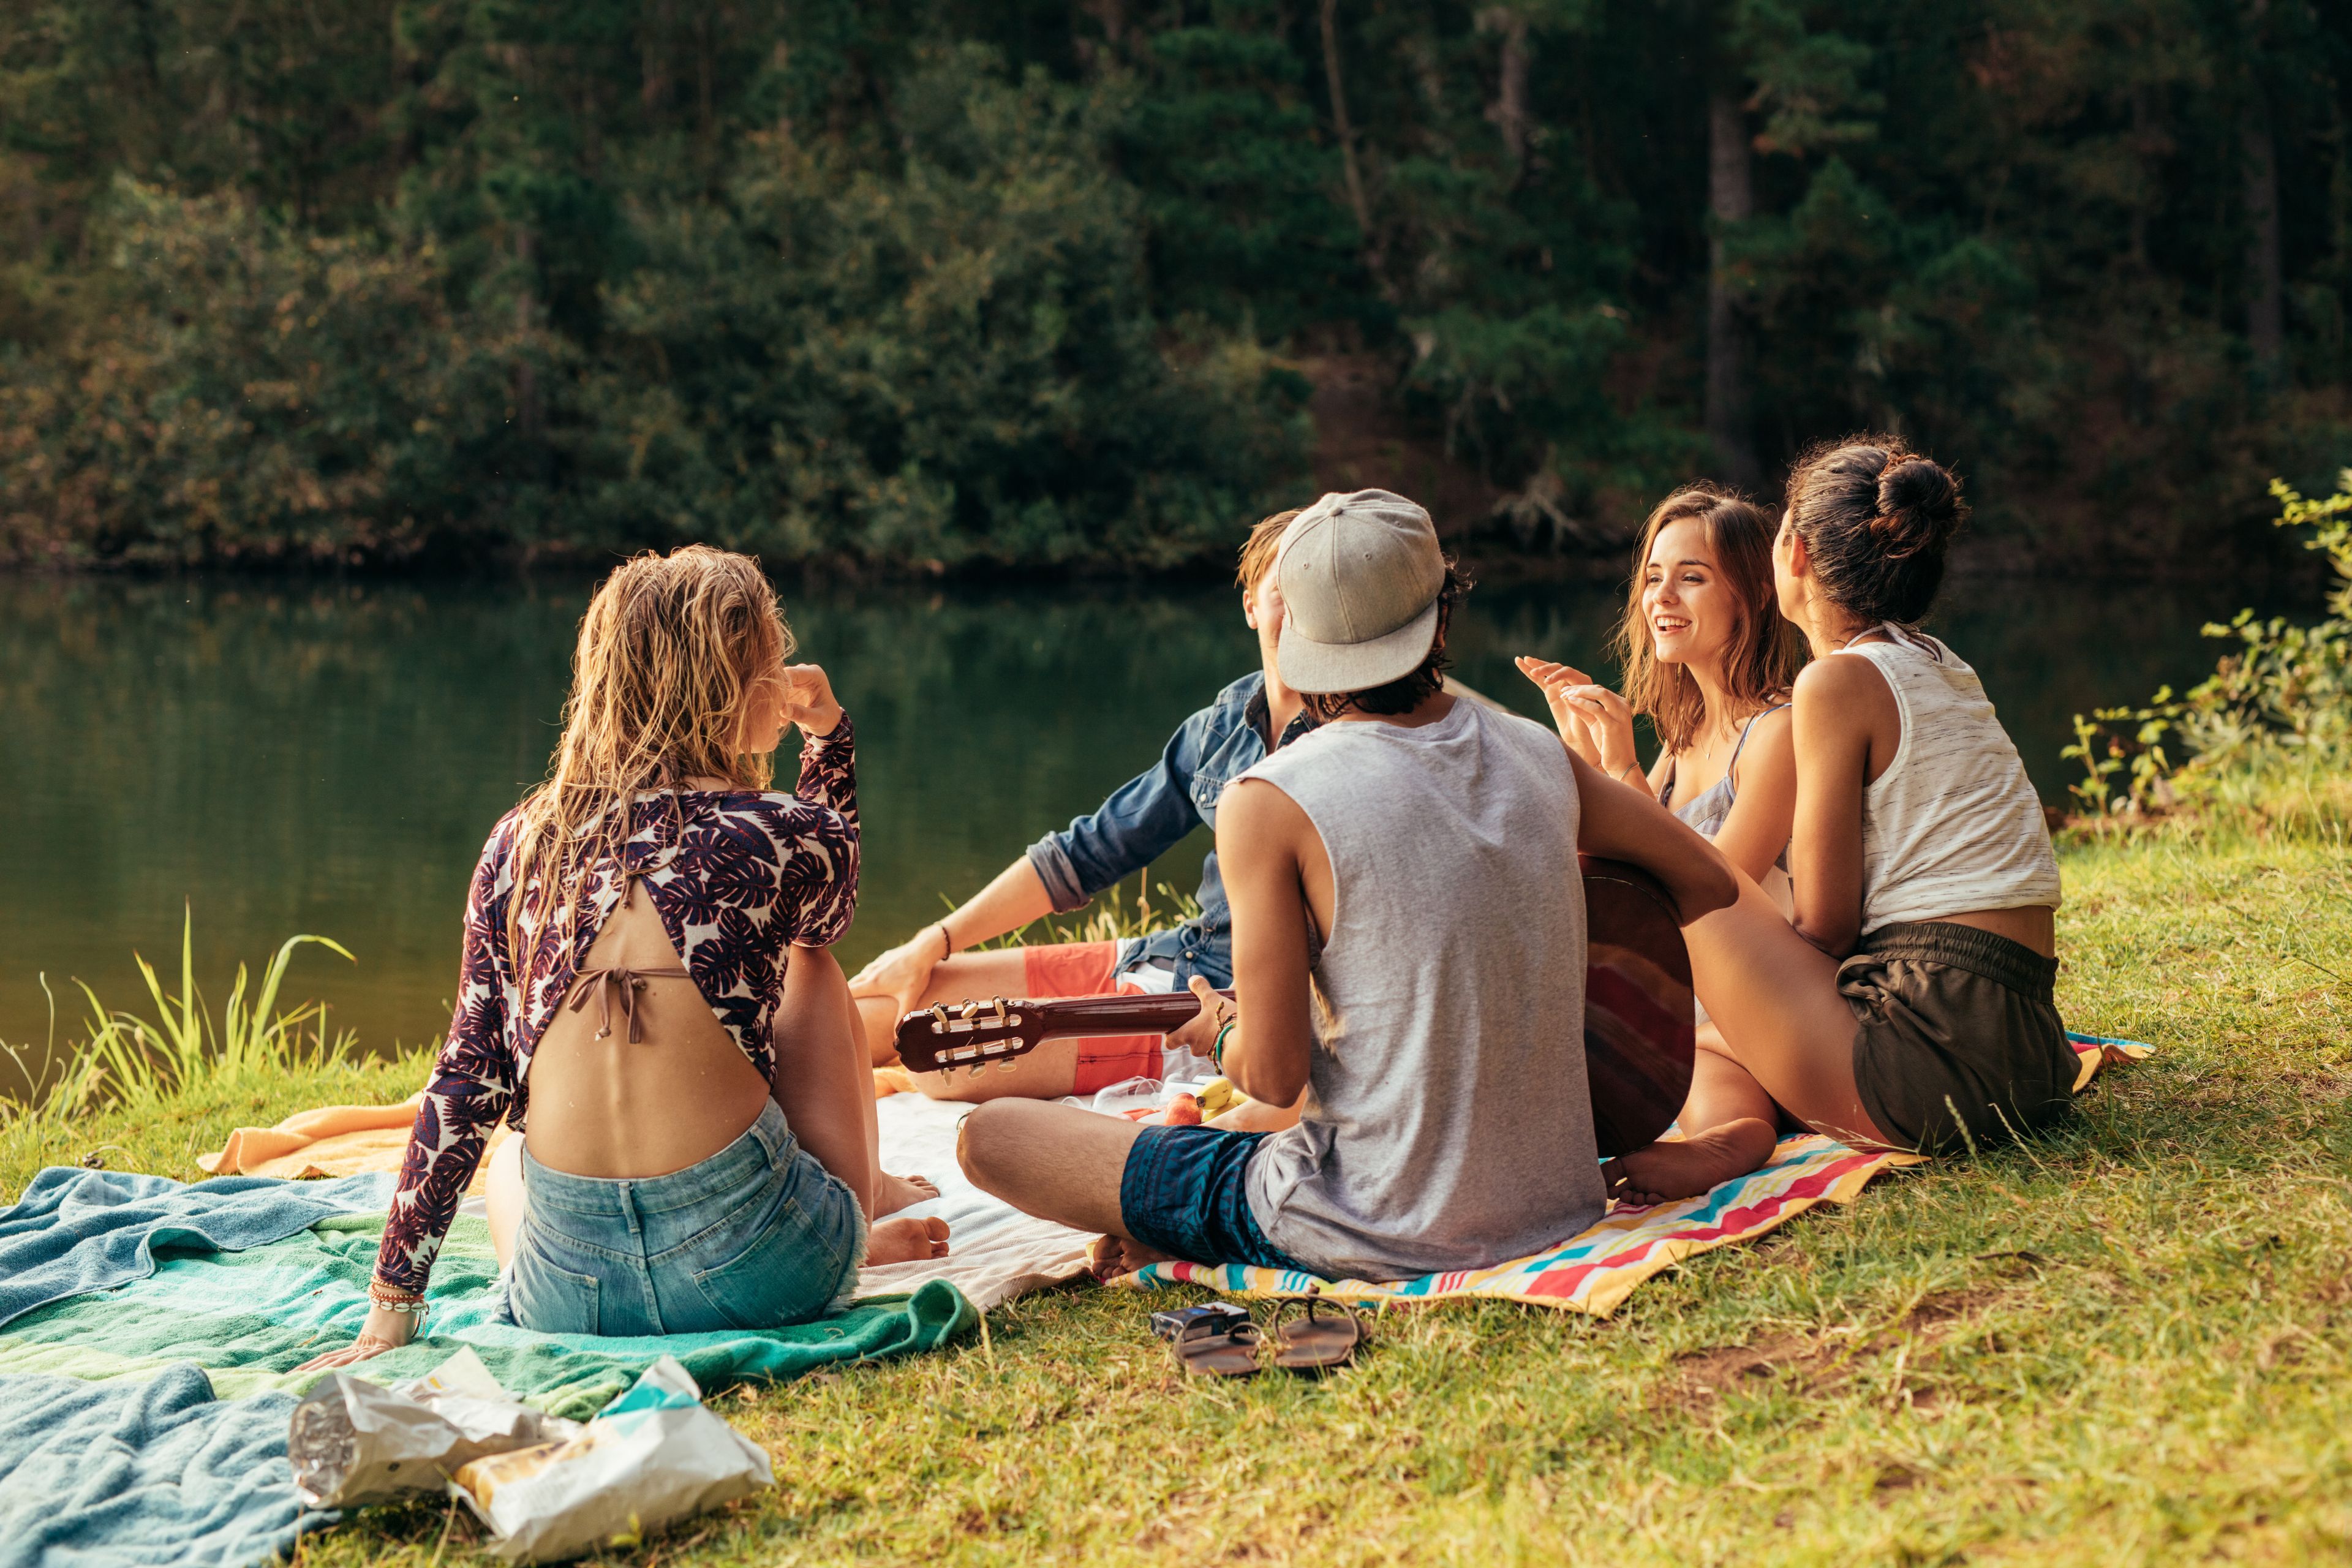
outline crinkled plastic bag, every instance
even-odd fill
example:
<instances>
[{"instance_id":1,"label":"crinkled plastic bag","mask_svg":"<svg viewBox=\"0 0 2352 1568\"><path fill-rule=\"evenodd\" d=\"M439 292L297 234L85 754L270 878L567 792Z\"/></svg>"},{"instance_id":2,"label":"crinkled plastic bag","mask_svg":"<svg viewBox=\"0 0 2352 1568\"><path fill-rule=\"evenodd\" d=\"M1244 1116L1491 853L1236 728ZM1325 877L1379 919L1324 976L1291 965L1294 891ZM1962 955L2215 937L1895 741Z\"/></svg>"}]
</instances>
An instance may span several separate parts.
<instances>
[{"instance_id":1,"label":"crinkled plastic bag","mask_svg":"<svg viewBox=\"0 0 2352 1568\"><path fill-rule=\"evenodd\" d=\"M576 1556L617 1540L625 1541L773 1484L768 1454L701 1404L699 1389L679 1362L664 1355L628 1390L569 1439L477 1459L458 1469L449 1488L491 1531L488 1551L511 1562L549 1562Z\"/></svg>"},{"instance_id":2,"label":"crinkled plastic bag","mask_svg":"<svg viewBox=\"0 0 2352 1568\"><path fill-rule=\"evenodd\" d=\"M385 1387L340 1372L331 1373L298 1405L289 1418L289 1447L298 1493L309 1508L341 1508L387 1500L411 1491L438 1491L463 1465L483 1457L560 1440L578 1433L581 1424L543 1414L510 1398L470 1348L463 1348L432 1373L405 1384Z\"/></svg>"}]
</instances>

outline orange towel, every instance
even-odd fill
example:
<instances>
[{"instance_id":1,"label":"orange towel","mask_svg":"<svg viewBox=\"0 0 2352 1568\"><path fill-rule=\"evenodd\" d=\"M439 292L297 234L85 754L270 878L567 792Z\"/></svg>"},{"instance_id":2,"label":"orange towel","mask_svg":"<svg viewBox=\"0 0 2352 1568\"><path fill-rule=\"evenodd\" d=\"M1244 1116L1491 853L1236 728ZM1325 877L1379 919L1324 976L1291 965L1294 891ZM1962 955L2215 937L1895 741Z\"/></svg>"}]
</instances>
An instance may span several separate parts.
<instances>
[{"instance_id":1,"label":"orange towel","mask_svg":"<svg viewBox=\"0 0 2352 1568\"><path fill-rule=\"evenodd\" d=\"M398 1172L422 1094L397 1104L383 1106L327 1106L297 1112L271 1128L240 1128L232 1132L222 1150L197 1156L198 1167L213 1174L249 1174L293 1179L333 1177L374 1171ZM494 1132L484 1159L467 1190L472 1195L481 1195L490 1158L509 1131L502 1123Z\"/></svg>"}]
</instances>

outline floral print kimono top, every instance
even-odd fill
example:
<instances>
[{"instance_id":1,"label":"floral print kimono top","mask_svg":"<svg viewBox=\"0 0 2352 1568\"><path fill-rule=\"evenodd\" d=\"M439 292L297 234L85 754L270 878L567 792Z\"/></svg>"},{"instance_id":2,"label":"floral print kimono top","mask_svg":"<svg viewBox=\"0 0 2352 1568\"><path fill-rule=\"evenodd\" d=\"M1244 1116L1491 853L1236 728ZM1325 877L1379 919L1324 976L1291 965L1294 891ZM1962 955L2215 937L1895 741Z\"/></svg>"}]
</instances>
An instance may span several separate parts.
<instances>
[{"instance_id":1,"label":"floral print kimono top","mask_svg":"<svg viewBox=\"0 0 2352 1568\"><path fill-rule=\"evenodd\" d=\"M773 1078L771 1024L782 994L789 944L829 946L845 934L856 911L859 840L852 729L846 716L827 737L803 739L798 793L679 790L640 795L619 862L591 868L582 891L582 916L570 943L545 916L551 901L536 879L523 893L523 963L509 951L506 913L515 893L510 863L519 814L511 811L491 832L472 881L466 915L459 994L451 1024L423 1096L386 1225L374 1277L387 1287L422 1293L460 1200L502 1115L516 1132L524 1131L531 1057L603 926L635 877L647 892L698 990L764 1079Z\"/></svg>"}]
</instances>

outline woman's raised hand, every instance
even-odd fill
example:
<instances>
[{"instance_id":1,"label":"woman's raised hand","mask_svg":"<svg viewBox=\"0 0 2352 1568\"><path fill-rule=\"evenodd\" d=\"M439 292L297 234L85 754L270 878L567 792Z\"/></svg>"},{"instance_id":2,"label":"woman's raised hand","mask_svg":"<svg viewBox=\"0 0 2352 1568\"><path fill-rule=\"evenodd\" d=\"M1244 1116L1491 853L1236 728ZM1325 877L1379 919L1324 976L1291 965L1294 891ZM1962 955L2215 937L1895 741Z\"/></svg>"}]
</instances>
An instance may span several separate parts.
<instances>
[{"instance_id":1,"label":"woman's raised hand","mask_svg":"<svg viewBox=\"0 0 2352 1568\"><path fill-rule=\"evenodd\" d=\"M1631 707L1622 697L1573 667L1523 656L1515 661L1517 668L1543 691L1556 725L1567 744L1589 764L1621 782L1630 782L1641 773Z\"/></svg>"},{"instance_id":2,"label":"woman's raised hand","mask_svg":"<svg viewBox=\"0 0 2352 1568\"><path fill-rule=\"evenodd\" d=\"M829 678L819 665L808 664L787 666L783 672L785 685L784 717L814 739L830 734L840 723L843 710L831 690Z\"/></svg>"}]
</instances>

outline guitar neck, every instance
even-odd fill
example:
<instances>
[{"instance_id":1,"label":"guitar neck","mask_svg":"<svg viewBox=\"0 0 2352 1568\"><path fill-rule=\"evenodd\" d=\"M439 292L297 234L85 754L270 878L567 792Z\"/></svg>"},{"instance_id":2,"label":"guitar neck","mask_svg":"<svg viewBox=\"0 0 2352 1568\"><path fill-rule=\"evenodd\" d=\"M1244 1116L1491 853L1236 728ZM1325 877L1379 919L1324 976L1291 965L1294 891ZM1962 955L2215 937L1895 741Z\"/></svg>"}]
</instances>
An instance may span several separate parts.
<instances>
[{"instance_id":1,"label":"guitar neck","mask_svg":"<svg viewBox=\"0 0 2352 1568\"><path fill-rule=\"evenodd\" d=\"M1187 991L1156 994L1121 994L1024 1002L1021 1006L1036 1018L1036 1038L1045 1039L1129 1034L1165 1034L1193 1019L1200 1011L1199 1000Z\"/></svg>"},{"instance_id":2,"label":"guitar neck","mask_svg":"<svg viewBox=\"0 0 2352 1568\"><path fill-rule=\"evenodd\" d=\"M895 1039L901 1061L916 1072L959 1067L976 1068L1009 1062L1051 1039L1141 1034L1165 1035L1198 1016L1201 1004L1189 991L1159 994L1121 994L1032 1001L1002 999L909 1012L898 1022Z\"/></svg>"}]
</instances>

